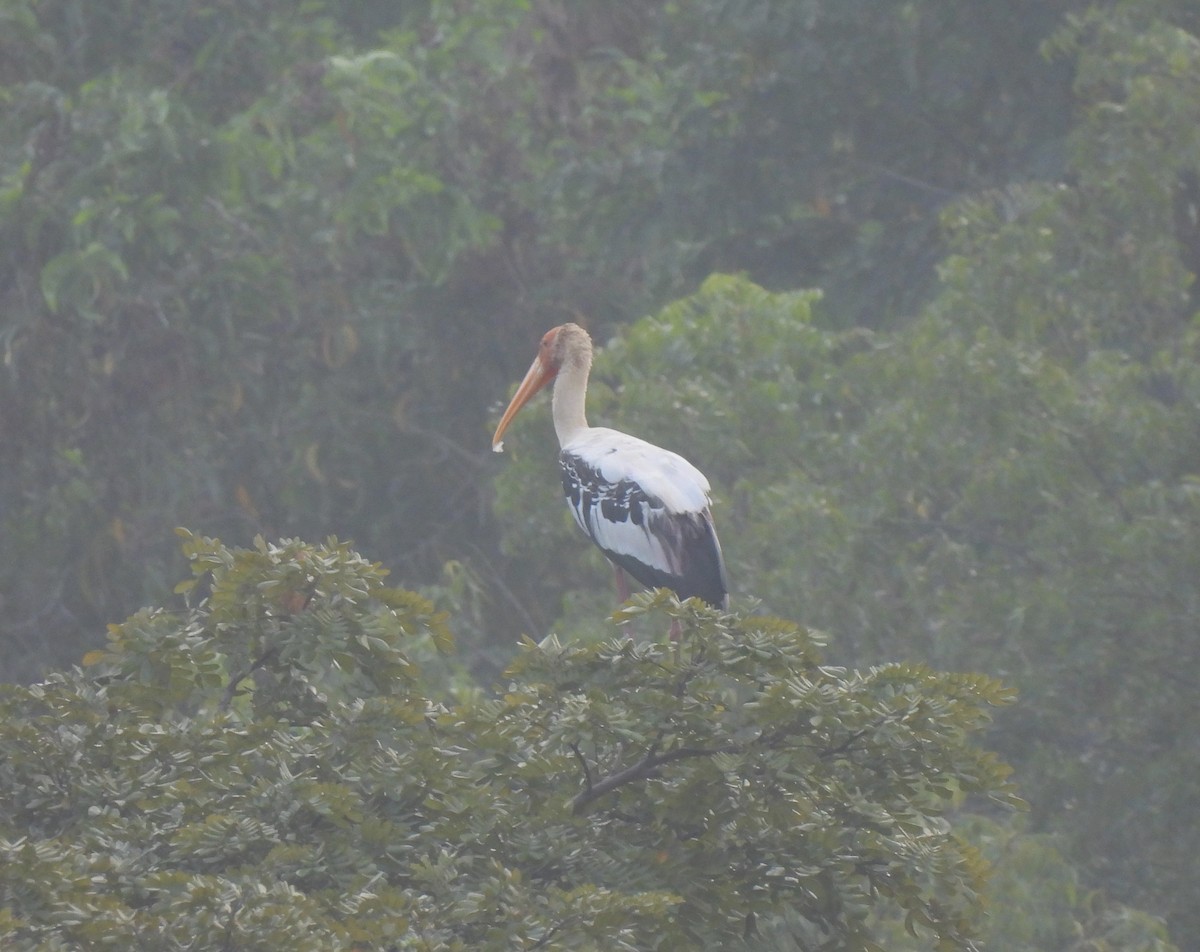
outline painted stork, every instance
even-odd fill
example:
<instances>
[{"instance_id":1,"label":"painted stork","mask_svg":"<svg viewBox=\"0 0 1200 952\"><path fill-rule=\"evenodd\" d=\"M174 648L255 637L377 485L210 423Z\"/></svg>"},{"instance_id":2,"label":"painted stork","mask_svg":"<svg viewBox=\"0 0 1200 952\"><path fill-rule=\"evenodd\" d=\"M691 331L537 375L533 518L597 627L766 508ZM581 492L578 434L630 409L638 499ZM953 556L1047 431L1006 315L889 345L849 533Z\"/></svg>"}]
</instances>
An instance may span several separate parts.
<instances>
[{"instance_id":1,"label":"painted stork","mask_svg":"<svg viewBox=\"0 0 1200 952\"><path fill-rule=\"evenodd\" d=\"M710 512L709 484L705 476L683 457L638 438L608 428L588 426L585 416L586 389L592 361L592 341L585 330L572 322L548 330L541 340L539 351L501 419L493 438L493 451L502 452L502 437L515 416L531 397L553 380L552 416L561 451L559 456L564 493L576 522L617 568L618 583L623 589L622 569L644 586L670 588L681 600L695 596L717 608L728 607L728 587L722 554Z\"/></svg>"}]
</instances>

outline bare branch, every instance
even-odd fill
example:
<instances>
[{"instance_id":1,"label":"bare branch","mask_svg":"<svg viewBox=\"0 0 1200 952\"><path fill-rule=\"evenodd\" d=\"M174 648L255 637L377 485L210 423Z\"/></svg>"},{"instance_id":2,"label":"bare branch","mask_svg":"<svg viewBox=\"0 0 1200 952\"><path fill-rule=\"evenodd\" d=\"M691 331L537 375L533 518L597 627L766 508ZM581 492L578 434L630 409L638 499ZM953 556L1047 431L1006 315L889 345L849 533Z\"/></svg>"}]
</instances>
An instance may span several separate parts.
<instances>
[{"instance_id":1,"label":"bare branch","mask_svg":"<svg viewBox=\"0 0 1200 952\"><path fill-rule=\"evenodd\" d=\"M743 748L739 745L728 745L716 748L679 748L662 753L657 753L657 745L654 745L641 760L627 768L588 785L586 789L575 798L572 804L572 809L575 814L581 813L586 806L602 796L630 783L653 776L659 768L669 763L686 759L709 756L719 753L735 753Z\"/></svg>"},{"instance_id":2,"label":"bare branch","mask_svg":"<svg viewBox=\"0 0 1200 952\"><path fill-rule=\"evenodd\" d=\"M568 918L556 924L539 940L529 947L535 949L545 948L556 936L556 935L570 923L577 921L578 917L568 917Z\"/></svg>"}]
</instances>

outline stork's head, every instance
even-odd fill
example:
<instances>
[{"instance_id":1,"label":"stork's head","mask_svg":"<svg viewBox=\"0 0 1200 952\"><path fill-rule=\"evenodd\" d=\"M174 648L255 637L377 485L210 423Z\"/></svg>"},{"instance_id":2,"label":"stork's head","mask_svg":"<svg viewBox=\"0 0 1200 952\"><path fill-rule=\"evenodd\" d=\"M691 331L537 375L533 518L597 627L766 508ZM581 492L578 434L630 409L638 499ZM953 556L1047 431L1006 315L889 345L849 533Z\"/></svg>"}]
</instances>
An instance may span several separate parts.
<instances>
[{"instance_id":1,"label":"stork's head","mask_svg":"<svg viewBox=\"0 0 1200 952\"><path fill-rule=\"evenodd\" d=\"M586 331L575 323L565 323L550 330L543 335L535 358L502 417L493 437L492 446L494 452L503 451L502 437L509 424L523 406L539 391L552 381L564 367L586 372L592 363L592 342Z\"/></svg>"}]
</instances>

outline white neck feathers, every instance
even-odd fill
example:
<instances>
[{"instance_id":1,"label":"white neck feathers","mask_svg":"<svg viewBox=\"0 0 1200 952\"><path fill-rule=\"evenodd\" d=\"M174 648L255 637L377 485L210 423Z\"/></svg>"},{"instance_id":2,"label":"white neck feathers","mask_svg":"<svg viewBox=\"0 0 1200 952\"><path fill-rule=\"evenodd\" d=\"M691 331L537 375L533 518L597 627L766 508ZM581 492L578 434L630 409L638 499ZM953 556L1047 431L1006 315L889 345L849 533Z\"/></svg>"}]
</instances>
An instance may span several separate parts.
<instances>
[{"instance_id":1,"label":"white neck feathers","mask_svg":"<svg viewBox=\"0 0 1200 952\"><path fill-rule=\"evenodd\" d=\"M555 380L552 398L552 413L555 430L560 446L564 446L588 429L585 413L585 404L588 378L590 367L588 362L578 362L567 360L562 366Z\"/></svg>"}]
</instances>

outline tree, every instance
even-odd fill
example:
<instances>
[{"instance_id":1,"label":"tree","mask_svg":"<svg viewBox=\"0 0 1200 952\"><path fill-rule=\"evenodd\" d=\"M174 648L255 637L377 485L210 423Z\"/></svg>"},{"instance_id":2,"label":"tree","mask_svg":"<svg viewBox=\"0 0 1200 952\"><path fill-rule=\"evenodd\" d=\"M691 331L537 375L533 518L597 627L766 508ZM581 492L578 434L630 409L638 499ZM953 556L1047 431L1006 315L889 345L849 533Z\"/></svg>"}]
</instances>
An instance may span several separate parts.
<instances>
[{"instance_id":1,"label":"tree","mask_svg":"<svg viewBox=\"0 0 1200 952\"><path fill-rule=\"evenodd\" d=\"M385 587L382 570L338 542L313 547L294 541L237 550L185 533L195 578L179 586L193 601L182 610L147 609L111 629L108 649L37 685L4 688L0 726L0 935L12 949L118 944L138 947L337 948L722 948L790 916L810 948L873 948L867 918L886 901L927 944L964 949L977 923L985 863L946 821L965 795L1010 799L1004 766L969 741L1010 695L991 679L894 664L853 673L821 665L815 636L788 622L679 605L666 594L634 600L623 615L664 634L670 617L686 629L679 644L607 636L590 645L526 642L495 695L446 677L440 654L451 647L444 620L419 596Z\"/></svg>"}]
</instances>

